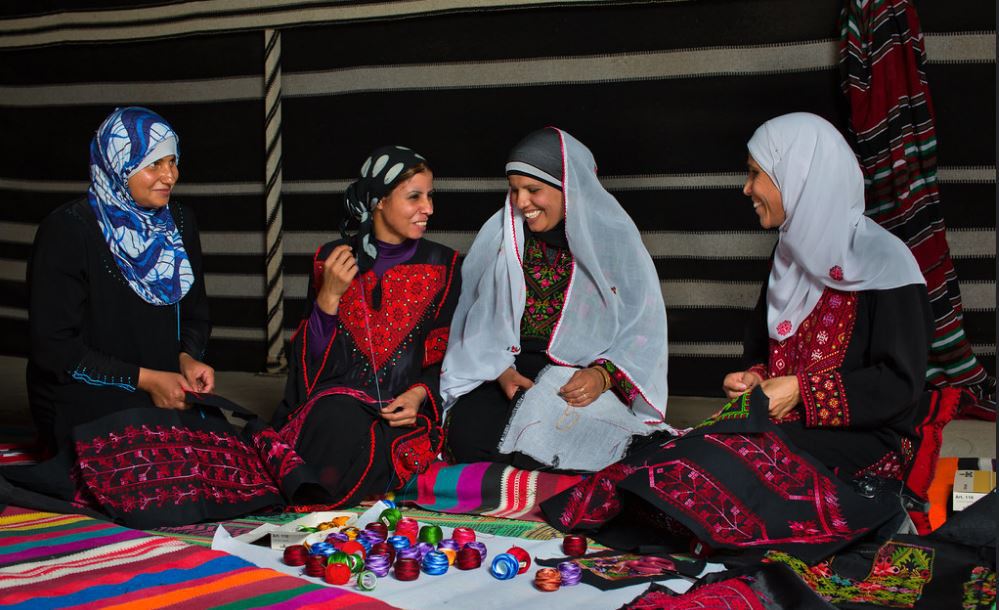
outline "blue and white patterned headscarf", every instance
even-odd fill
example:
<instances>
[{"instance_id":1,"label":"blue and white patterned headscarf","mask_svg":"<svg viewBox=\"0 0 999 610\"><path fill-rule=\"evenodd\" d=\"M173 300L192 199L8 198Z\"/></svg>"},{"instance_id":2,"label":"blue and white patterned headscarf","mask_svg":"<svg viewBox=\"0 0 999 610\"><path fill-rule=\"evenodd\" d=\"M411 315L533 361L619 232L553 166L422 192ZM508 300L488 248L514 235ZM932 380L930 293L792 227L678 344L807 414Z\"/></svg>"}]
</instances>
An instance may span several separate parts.
<instances>
[{"instance_id":1,"label":"blue and white patterned headscarf","mask_svg":"<svg viewBox=\"0 0 999 610\"><path fill-rule=\"evenodd\" d=\"M194 283L194 275L180 235L168 206L158 209L145 209L136 203L128 187L128 179L141 169L166 156L175 155L179 161L178 137L170 125L158 114L142 107L126 107L115 110L98 128L90 147L90 166L91 182L87 196L116 264L131 287L144 301L156 305L171 305L182 299Z\"/></svg>"}]
</instances>

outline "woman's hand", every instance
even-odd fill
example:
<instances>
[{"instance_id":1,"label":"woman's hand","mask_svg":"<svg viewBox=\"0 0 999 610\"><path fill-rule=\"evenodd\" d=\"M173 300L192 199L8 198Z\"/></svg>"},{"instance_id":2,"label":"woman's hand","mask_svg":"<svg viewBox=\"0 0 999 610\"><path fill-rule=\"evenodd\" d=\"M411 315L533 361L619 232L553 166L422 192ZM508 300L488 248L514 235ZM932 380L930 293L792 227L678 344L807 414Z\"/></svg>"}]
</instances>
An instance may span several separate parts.
<instances>
[{"instance_id":1,"label":"woman's hand","mask_svg":"<svg viewBox=\"0 0 999 610\"><path fill-rule=\"evenodd\" d=\"M749 371L738 371L727 374L723 381L723 389L729 399L733 399L751 390L763 381L761 377L757 374Z\"/></svg>"},{"instance_id":2,"label":"woman's hand","mask_svg":"<svg viewBox=\"0 0 999 610\"><path fill-rule=\"evenodd\" d=\"M341 245L334 248L323 264L323 277L322 285L316 298L316 302L322 311L330 315L337 314L339 300L346 291L358 271L357 262L349 246Z\"/></svg>"},{"instance_id":3,"label":"woman's hand","mask_svg":"<svg viewBox=\"0 0 999 610\"><path fill-rule=\"evenodd\" d=\"M586 407L599 397L605 389L605 379L602 373L593 367L588 367L576 371L567 383L559 390L559 394L571 407Z\"/></svg>"},{"instance_id":4,"label":"woman's hand","mask_svg":"<svg viewBox=\"0 0 999 610\"><path fill-rule=\"evenodd\" d=\"M195 359L187 353L181 352L179 358L180 372L187 383L194 391L208 393L213 392L214 388L214 369L210 366Z\"/></svg>"},{"instance_id":5,"label":"woman's hand","mask_svg":"<svg viewBox=\"0 0 999 610\"><path fill-rule=\"evenodd\" d=\"M770 417L778 420L784 417L794 409L800 401L800 391L797 376L782 376L763 381L760 385L763 392L770 398L769 411Z\"/></svg>"},{"instance_id":6,"label":"woman's hand","mask_svg":"<svg viewBox=\"0 0 999 610\"><path fill-rule=\"evenodd\" d=\"M417 415L420 407L427 396L427 390L421 386L415 386L400 395L390 403L381 409L381 417L387 421L391 427L413 426L416 422Z\"/></svg>"},{"instance_id":7,"label":"woman's hand","mask_svg":"<svg viewBox=\"0 0 999 610\"><path fill-rule=\"evenodd\" d=\"M521 389L527 390L534 386L533 381L522 375L514 368L510 367L500 375L500 377L496 380L509 400L512 400L516 393Z\"/></svg>"},{"instance_id":8,"label":"woman's hand","mask_svg":"<svg viewBox=\"0 0 999 610\"><path fill-rule=\"evenodd\" d=\"M183 376L177 373L140 368L139 375L138 388L149 393L154 405L161 408L174 409L185 409L189 406L185 404L185 391L191 390Z\"/></svg>"}]
</instances>

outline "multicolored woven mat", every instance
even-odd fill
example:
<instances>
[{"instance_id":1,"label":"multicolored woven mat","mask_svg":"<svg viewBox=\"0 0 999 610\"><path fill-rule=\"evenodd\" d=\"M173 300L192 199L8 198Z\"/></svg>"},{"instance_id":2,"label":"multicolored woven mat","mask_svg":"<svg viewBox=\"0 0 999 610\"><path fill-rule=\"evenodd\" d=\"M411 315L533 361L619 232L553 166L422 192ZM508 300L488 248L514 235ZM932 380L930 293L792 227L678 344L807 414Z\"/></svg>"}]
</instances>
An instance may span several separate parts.
<instances>
[{"instance_id":1,"label":"multicolored woven mat","mask_svg":"<svg viewBox=\"0 0 999 610\"><path fill-rule=\"evenodd\" d=\"M388 609L392 607L377 600L337 588L329 588L255 566L231 555L189 545L178 540L129 529L81 516L44 513L9 507L0 514L0 606L10 609L81 608L113 607L120 608L313 608Z\"/></svg>"}]
</instances>

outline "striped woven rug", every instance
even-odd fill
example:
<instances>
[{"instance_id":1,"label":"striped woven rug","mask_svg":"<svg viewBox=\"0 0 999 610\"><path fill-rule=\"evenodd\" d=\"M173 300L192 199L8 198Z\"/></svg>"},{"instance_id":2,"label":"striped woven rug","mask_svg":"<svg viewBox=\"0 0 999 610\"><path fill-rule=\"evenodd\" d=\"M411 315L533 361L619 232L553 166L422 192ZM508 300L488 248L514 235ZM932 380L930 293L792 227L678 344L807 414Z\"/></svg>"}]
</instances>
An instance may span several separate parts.
<instances>
[{"instance_id":1,"label":"striped woven rug","mask_svg":"<svg viewBox=\"0 0 999 610\"><path fill-rule=\"evenodd\" d=\"M316 608L387 609L392 607L377 600L341 589L312 584L270 569L262 569L234 556L190 545L175 539L155 535L80 516L35 512L9 507L0 516L0 606L10 609L83 608L109 607L125 608Z\"/></svg>"}]
</instances>

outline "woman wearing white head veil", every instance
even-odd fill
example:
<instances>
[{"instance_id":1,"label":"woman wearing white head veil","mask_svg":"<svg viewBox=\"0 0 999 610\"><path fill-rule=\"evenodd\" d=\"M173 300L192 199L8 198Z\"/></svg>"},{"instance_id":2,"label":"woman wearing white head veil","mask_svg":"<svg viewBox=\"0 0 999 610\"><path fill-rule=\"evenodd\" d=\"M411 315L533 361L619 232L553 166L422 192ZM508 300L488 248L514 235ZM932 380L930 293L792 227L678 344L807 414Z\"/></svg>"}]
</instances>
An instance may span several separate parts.
<instances>
[{"instance_id":1,"label":"woman wearing white head veil","mask_svg":"<svg viewBox=\"0 0 999 610\"><path fill-rule=\"evenodd\" d=\"M932 320L923 279L915 260L902 242L864 216L863 178L851 149L832 125L815 115L799 113L778 117L760 127L749 142L749 174L744 189L765 228L780 228L773 266L751 323L745 348L749 368L727 375L723 388L733 400L714 416L680 438L644 448L542 506L551 523L564 530L580 530L622 549L656 542L685 546L692 536L712 549L781 549L811 564L872 530L896 528L902 516L902 480L918 444L913 419L928 404L921 401ZM650 506L637 510L635 497Z\"/></svg>"},{"instance_id":2,"label":"woman wearing white head veil","mask_svg":"<svg viewBox=\"0 0 999 610\"><path fill-rule=\"evenodd\" d=\"M634 435L645 435L665 427L667 354L666 316L658 276L633 221L598 181L594 157L584 145L562 130L547 128L530 134L512 150L506 171L511 186L504 206L482 226L463 265L463 289L451 328L450 341L442 370L441 389L449 415L447 435L450 456L459 462L496 461L526 467L594 471L623 457Z\"/></svg>"}]
</instances>

